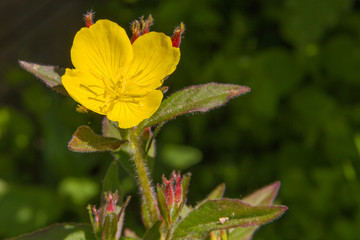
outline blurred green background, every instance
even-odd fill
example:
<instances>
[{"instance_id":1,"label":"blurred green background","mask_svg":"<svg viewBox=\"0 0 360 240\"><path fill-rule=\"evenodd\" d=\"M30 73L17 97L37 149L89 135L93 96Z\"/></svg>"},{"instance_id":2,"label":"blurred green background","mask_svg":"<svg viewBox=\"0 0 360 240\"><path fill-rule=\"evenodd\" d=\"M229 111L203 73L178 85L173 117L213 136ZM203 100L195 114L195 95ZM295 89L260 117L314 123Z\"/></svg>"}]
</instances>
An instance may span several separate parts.
<instances>
[{"instance_id":1,"label":"blurred green background","mask_svg":"<svg viewBox=\"0 0 360 240\"><path fill-rule=\"evenodd\" d=\"M154 30L171 35L174 27L183 21L187 28L181 47L182 57L176 72L166 81L171 93L186 86L214 81L246 85L252 88L252 92L208 113L179 117L165 125L158 137L158 157L154 168L155 182L159 181L162 173L169 175L173 168L193 172L188 202L194 204L220 183L225 182L227 186L226 197L241 197L258 188L278 180L282 183L277 202L289 206L289 210L281 219L265 226L256 233L254 239L360 239L360 183L359 179L360 115L360 1L350 0L158 0L114 0L92 1L68 0L59 1L1 0L0 5L0 228L0 238L13 236L58 222L88 222L86 204L99 202L100 183L112 158L109 154L81 154L68 151L67 144L78 125L91 125L99 134L101 117L93 113L80 114L75 111L76 102L52 91L18 66L17 59L72 68L70 50L75 33L84 25L81 15L92 8L96 13L96 19L105 18L115 21L128 30L131 21L143 15L152 14L155 20ZM137 198L133 198L127 212L127 226L142 234ZM138 196L134 181L121 170L121 181L124 195Z\"/></svg>"}]
</instances>

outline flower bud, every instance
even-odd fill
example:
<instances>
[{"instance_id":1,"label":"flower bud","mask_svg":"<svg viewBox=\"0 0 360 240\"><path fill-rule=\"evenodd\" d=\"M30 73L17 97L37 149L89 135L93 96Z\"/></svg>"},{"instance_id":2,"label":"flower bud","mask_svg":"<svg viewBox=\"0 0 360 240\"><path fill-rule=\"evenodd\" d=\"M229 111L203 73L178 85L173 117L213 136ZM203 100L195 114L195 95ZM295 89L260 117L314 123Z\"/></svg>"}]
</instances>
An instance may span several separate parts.
<instances>
[{"instance_id":1,"label":"flower bud","mask_svg":"<svg viewBox=\"0 0 360 240\"><path fill-rule=\"evenodd\" d=\"M143 15L140 19L140 21L136 20L133 21L131 25L132 25L131 30L132 28L132 32L131 43L132 43L140 36L149 32L150 32L150 27L151 27L153 23L153 19L151 15L149 15L149 16L145 21Z\"/></svg>"},{"instance_id":2,"label":"flower bud","mask_svg":"<svg viewBox=\"0 0 360 240\"><path fill-rule=\"evenodd\" d=\"M178 27L175 28L173 35L171 38L172 43L173 47L179 48L181 41L182 34L183 34L185 30L185 26L182 22Z\"/></svg>"},{"instance_id":3,"label":"flower bud","mask_svg":"<svg viewBox=\"0 0 360 240\"><path fill-rule=\"evenodd\" d=\"M163 184L165 188L165 193L164 193L166 201L168 208L170 212L173 208L174 206L174 195L173 182L173 178L172 178L169 180L167 180L163 175Z\"/></svg>"},{"instance_id":4,"label":"flower bud","mask_svg":"<svg viewBox=\"0 0 360 240\"><path fill-rule=\"evenodd\" d=\"M182 178L180 174L180 172L179 170L177 176L175 172L173 172L173 174L175 181L175 202L177 203L181 201L182 197Z\"/></svg>"},{"instance_id":5,"label":"flower bud","mask_svg":"<svg viewBox=\"0 0 360 240\"><path fill-rule=\"evenodd\" d=\"M189 173L182 176L181 177L180 170L177 174L173 171L170 179L168 181L163 175L163 183L161 186L157 183L158 201L159 205L162 216L165 220L167 225L170 226L174 222L176 222L185 203L187 191L189 184L191 174Z\"/></svg>"},{"instance_id":6,"label":"flower bud","mask_svg":"<svg viewBox=\"0 0 360 240\"><path fill-rule=\"evenodd\" d=\"M127 198L122 207L116 205L118 201L119 197L117 191L115 193L109 192L104 192L105 198L105 203L103 207L98 209L94 206L88 206L89 213L92 226L97 239L119 239L121 235L123 225L124 213L126 207L130 199L130 197Z\"/></svg>"},{"instance_id":7,"label":"flower bud","mask_svg":"<svg viewBox=\"0 0 360 240\"><path fill-rule=\"evenodd\" d=\"M84 13L84 18L86 25L87 29L88 28L92 25L94 24L93 19L95 15L95 14L96 13L91 10L89 11L85 14Z\"/></svg>"},{"instance_id":8,"label":"flower bud","mask_svg":"<svg viewBox=\"0 0 360 240\"><path fill-rule=\"evenodd\" d=\"M153 19L151 15L151 13L148 17L149 18L145 20L144 21L142 16L141 18L142 29L141 33L142 35L147 33L150 32L150 28L153 24Z\"/></svg>"},{"instance_id":9,"label":"flower bud","mask_svg":"<svg viewBox=\"0 0 360 240\"><path fill-rule=\"evenodd\" d=\"M105 193L106 205L106 212L109 213L116 213L116 205L118 201L118 195L117 191L114 193L110 193L112 192Z\"/></svg>"},{"instance_id":10,"label":"flower bud","mask_svg":"<svg viewBox=\"0 0 360 240\"><path fill-rule=\"evenodd\" d=\"M101 208L98 209L94 206L89 205L88 207L91 223L95 234L97 234L101 229Z\"/></svg>"},{"instance_id":11,"label":"flower bud","mask_svg":"<svg viewBox=\"0 0 360 240\"><path fill-rule=\"evenodd\" d=\"M138 20L134 20L131 25L132 25L132 32L131 43L132 43L141 35L140 26L140 22Z\"/></svg>"}]
</instances>

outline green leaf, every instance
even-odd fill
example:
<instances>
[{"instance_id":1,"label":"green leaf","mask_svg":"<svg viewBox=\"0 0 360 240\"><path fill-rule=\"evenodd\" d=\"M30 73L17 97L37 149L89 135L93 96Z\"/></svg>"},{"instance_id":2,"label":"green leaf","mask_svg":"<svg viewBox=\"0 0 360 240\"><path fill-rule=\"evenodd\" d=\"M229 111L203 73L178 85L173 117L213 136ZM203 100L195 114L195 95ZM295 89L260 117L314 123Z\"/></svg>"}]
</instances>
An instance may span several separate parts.
<instances>
[{"instance_id":1,"label":"green leaf","mask_svg":"<svg viewBox=\"0 0 360 240\"><path fill-rule=\"evenodd\" d=\"M161 222L159 221L155 223L151 228L146 231L144 235L143 240L157 240L161 238L160 232L159 229L161 225Z\"/></svg>"},{"instance_id":2,"label":"green leaf","mask_svg":"<svg viewBox=\"0 0 360 240\"><path fill-rule=\"evenodd\" d=\"M124 224L125 218L125 210L130 201L131 197L132 196L128 196L125 201L123 205L122 205L119 213L118 214L118 219L117 226L116 237L117 239L121 236Z\"/></svg>"},{"instance_id":3,"label":"green leaf","mask_svg":"<svg viewBox=\"0 0 360 240\"><path fill-rule=\"evenodd\" d=\"M80 126L76 131L73 136L68 145L69 149L75 152L86 152L109 151L114 151L118 150L121 145L128 141L126 140L120 140L115 138L109 137L104 137L100 135L94 133L92 129L87 126Z\"/></svg>"},{"instance_id":4,"label":"green leaf","mask_svg":"<svg viewBox=\"0 0 360 240\"><path fill-rule=\"evenodd\" d=\"M63 224L56 224L29 234L21 235L21 236L9 239L7 240L50 240L48 239L55 240L96 240L92 232L91 226L87 224L69 224L65 223Z\"/></svg>"},{"instance_id":5,"label":"green leaf","mask_svg":"<svg viewBox=\"0 0 360 240\"><path fill-rule=\"evenodd\" d=\"M24 61L20 60L19 61L19 65L24 69L31 73L43 81L46 85L60 93L67 95L67 91L65 89L62 84L61 77L65 73L65 69L55 66L45 65L41 65Z\"/></svg>"},{"instance_id":6,"label":"green leaf","mask_svg":"<svg viewBox=\"0 0 360 240\"><path fill-rule=\"evenodd\" d=\"M271 221L278 218L287 210L287 206L252 206L238 199L231 199L223 198L225 199L209 200L196 209L189 213L174 229L173 235L171 239L204 239L209 232L214 230L229 229L229 228L242 227L257 226Z\"/></svg>"},{"instance_id":7,"label":"green leaf","mask_svg":"<svg viewBox=\"0 0 360 240\"><path fill-rule=\"evenodd\" d=\"M109 192L115 193L117 191L119 195L119 202L121 205L122 201L122 197L120 187L120 182L118 170L118 164L117 160L113 160L110 165L104 178L103 183L102 193ZM102 194L102 206L105 202L104 197L104 194Z\"/></svg>"},{"instance_id":8,"label":"green leaf","mask_svg":"<svg viewBox=\"0 0 360 240\"><path fill-rule=\"evenodd\" d=\"M203 85L192 86L175 93L163 101L157 112L151 117L147 119L140 123L139 128L143 128L157 124L166 121L173 119L177 116L182 115L187 113L200 112L206 112L212 109L220 106L226 103L230 99L241 95L246 93L250 91L250 88L244 86L229 84L208 83Z\"/></svg>"},{"instance_id":9,"label":"green leaf","mask_svg":"<svg viewBox=\"0 0 360 240\"><path fill-rule=\"evenodd\" d=\"M223 183L219 185L211 192L210 192L208 196L198 204L197 204L196 208L200 206L202 204L208 200L212 200L219 199L223 197L225 192L225 184Z\"/></svg>"},{"instance_id":10,"label":"green leaf","mask_svg":"<svg viewBox=\"0 0 360 240\"><path fill-rule=\"evenodd\" d=\"M274 183L262 188L247 196L241 200L252 205L272 205L273 202L277 194L280 187L280 182L278 181ZM229 236L229 240L251 240L254 233L259 227L257 226L252 226L254 227L241 228L237 228L232 231L231 232Z\"/></svg>"}]
</instances>

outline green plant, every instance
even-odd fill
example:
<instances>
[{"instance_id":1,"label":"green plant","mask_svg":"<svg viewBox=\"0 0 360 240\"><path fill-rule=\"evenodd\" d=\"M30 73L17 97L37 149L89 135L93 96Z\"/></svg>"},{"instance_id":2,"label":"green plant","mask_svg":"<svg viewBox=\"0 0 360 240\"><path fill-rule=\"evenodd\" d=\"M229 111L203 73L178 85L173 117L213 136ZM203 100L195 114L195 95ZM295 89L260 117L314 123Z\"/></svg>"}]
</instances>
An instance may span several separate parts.
<instances>
[{"instance_id":1,"label":"green plant","mask_svg":"<svg viewBox=\"0 0 360 240\"><path fill-rule=\"evenodd\" d=\"M185 204L191 176L190 172L183 175L174 171L168 179L163 176L162 184L153 185L149 168L153 167L155 155L155 138L165 123L177 116L195 112L206 112L214 108L224 105L227 101L250 91L248 87L230 84L211 83L189 87L171 95L161 102L162 96L168 87L161 87L165 77L174 71L180 56L179 47L184 27L183 23L176 29L171 39L159 33L149 33L153 18L133 22L133 35L131 40L125 41L127 45L124 49L133 47L134 55L142 56L140 64L131 58L126 65L119 60L121 71L116 69L119 65L106 64L97 69L98 62L113 63L111 43L110 39L121 31L111 21L103 20L97 25L92 22L93 13L89 13L85 16L87 27L78 32L76 40L88 35L87 41L100 40L100 46L95 46L95 50L108 47L110 57L103 57L102 52L87 56L86 41L73 46L72 59L76 69L72 70L20 61L21 66L45 82L48 86L61 93L68 94L79 103L78 111L85 112L89 109L105 116L103 121L102 134L96 134L89 126L80 126L69 143L69 149L78 152L86 152L109 151L114 157L103 182L101 207L88 206L91 224L57 224L34 233L18 237L13 239L100 239L104 240L115 239L251 239L254 232L258 227L279 217L287 210L286 206L272 205L281 183L277 182L265 187L242 199L234 199L224 198L225 184L220 185L215 189L202 201L195 206ZM141 200L142 221L146 229L144 236L139 237L129 230L123 230L126 207L131 198L119 195L121 188L118 175L120 165L137 179ZM153 48L140 49L150 52L150 55L164 51L158 58L161 64L168 64L163 72L154 74L158 78L152 77L152 70L143 76L152 80L138 80L138 76L149 70L145 63L144 71L132 72L134 65L141 70L142 64L149 55L144 54L136 49L140 41L145 42L145 37L140 37L145 35ZM87 68L89 64L94 64L93 56L97 57L94 68ZM144 112L131 115L139 109ZM151 70L158 69L156 64ZM155 60L150 57L149 63Z\"/></svg>"}]
</instances>

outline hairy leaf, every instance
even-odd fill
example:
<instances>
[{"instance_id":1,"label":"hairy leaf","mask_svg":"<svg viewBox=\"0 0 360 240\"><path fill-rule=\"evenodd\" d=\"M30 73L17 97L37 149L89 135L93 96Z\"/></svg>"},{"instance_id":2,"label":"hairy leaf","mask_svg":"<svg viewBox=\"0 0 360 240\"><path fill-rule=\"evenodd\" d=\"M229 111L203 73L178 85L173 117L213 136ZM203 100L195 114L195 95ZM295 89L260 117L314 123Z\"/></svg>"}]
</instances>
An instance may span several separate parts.
<instances>
[{"instance_id":1,"label":"hairy leaf","mask_svg":"<svg viewBox=\"0 0 360 240\"><path fill-rule=\"evenodd\" d=\"M19 60L19 65L23 68L37 77L43 81L46 85L60 93L67 95L67 93L65 89L62 84L61 77L65 72L65 69L57 67L57 66L46 65L42 65Z\"/></svg>"},{"instance_id":2,"label":"hairy leaf","mask_svg":"<svg viewBox=\"0 0 360 240\"><path fill-rule=\"evenodd\" d=\"M271 221L278 218L287 210L287 206L252 206L238 199L231 199L223 198L225 199L209 200L196 209L189 213L175 228L171 239L204 239L209 232L215 230L226 229L238 227L242 227L257 226Z\"/></svg>"},{"instance_id":3,"label":"hairy leaf","mask_svg":"<svg viewBox=\"0 0 360 240\"><path fill-rule=\"evenodd\" d=\"M277 194L280 187L280 183L279 181L264 187L245 197L241 200L252 205L272 205L273 202ZM251 240L254 233L259 227L260 226L252 226L254 227L241 228L237 228L232 231L231 232L229 236L229 240Z\"/></svg>"},{"instance_id":4,"label":"hairy leaf","mask_svg":"<svg viewBox=\"0 0 360 240\"><path fill-rule=\"evenodd\" d=\"M212 109L220 106L226 103L230 99L241 95L246 93L250 91L250 88L244 86L229 84L208 83L208 84L193 86L182 90L173 94L165 100L164 100L156 113L150 118L145 120L141 123L139 127L143 128L157 124L174 118L177 116L182 115L187 113L198 112L206 112Z\"/></svg>"}]
</instances>

